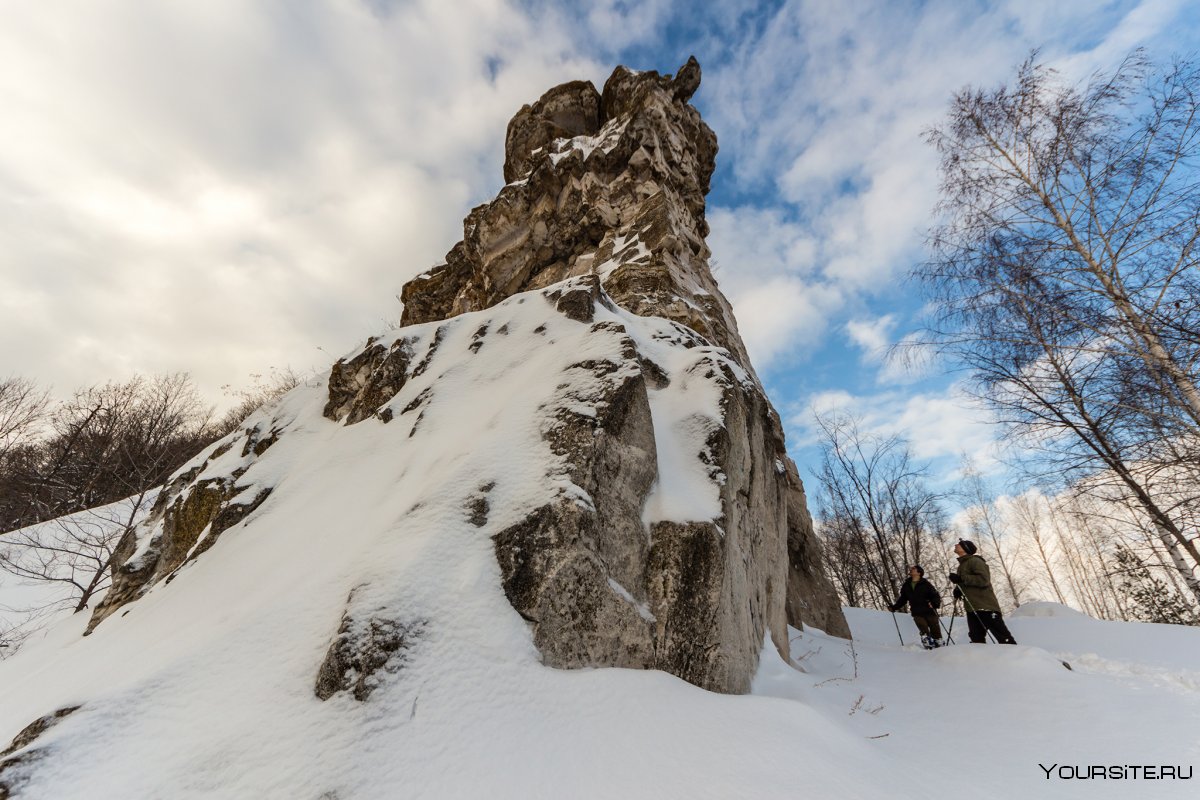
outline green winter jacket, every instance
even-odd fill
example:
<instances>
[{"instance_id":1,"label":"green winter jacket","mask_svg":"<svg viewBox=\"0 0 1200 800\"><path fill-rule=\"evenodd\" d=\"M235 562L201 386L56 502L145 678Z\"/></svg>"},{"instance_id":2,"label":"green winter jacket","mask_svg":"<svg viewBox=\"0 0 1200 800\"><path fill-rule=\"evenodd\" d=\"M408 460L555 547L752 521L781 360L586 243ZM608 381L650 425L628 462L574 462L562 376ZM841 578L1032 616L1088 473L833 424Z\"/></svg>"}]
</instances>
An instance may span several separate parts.
<instances>
[{"instance_id":1,"label":"green winter jacket","mask_svg":"<svg viewBox=\"0 0 1200 800\"><path fill-rule=\"evenodd\" d=\"M1000 605L990 583L990 571L984 559L978 555L968 555L957 558L959 566L957 572L960 578L959 586L969 604L969 608L978 611L1000 611Z\"/></svg>"}]
</instances>

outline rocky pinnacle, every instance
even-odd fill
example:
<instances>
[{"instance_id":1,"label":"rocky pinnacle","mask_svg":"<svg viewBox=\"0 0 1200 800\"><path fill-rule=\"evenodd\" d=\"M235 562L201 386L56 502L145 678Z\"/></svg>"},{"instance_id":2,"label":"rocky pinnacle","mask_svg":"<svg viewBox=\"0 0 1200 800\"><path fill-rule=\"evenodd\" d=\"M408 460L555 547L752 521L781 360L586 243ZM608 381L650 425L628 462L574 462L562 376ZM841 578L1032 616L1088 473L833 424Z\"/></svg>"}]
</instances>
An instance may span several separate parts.
<instances>
[{"instance_id":1,"label":"rocky pinnacle","mask_svg":"<svg viewBox=\"0 0 1200 800\"><path fill-rule=\"evenodd\" d=\"M618 67L599 93L589 81L574 81L554 87L513 116L506 134L504 186L493 201L473 209L464 222L464 237L439 265L403 286L404 325L441 320L489 307L514 294L549 287L571 278L594 277L606 298L630 313L671 319L720 348L749 376L749 384L726 380L721 430L705 445L723 482L721 519L651 524L649 550L641 552L632 596L647 599L656 621L648 638L619 631L621 622L592 620L584 637L573 615L588 591L584 577L573 587L531 577L538 569L548 573L565 561L547 554L570 548L556 527L596 529L599 538L623 525L614 519L581 519L577 512L540 509L519 529L502 532L498 549L510 599L535 624L535 639L549 663L560 666L608 664L660 667L712 689L746 691L765 631L769 631L786 658L786 623L812 625L838 635L849 635L835 592L821 566L819 549L795 465L786 455L781 424L753 370L729 303L719 289L710 269L705 202L717 154L717 138L689 101L701 83L700 65L693 57L673 76ZM629 485L590 476L594 497L638 495ZM544 548L536 564L506 564L505 549L515 541L523 552ZM547 596L555 592L579 593L575 599ZM611 649L593 645L608 635Z\"/></svg>"}]
</instances>

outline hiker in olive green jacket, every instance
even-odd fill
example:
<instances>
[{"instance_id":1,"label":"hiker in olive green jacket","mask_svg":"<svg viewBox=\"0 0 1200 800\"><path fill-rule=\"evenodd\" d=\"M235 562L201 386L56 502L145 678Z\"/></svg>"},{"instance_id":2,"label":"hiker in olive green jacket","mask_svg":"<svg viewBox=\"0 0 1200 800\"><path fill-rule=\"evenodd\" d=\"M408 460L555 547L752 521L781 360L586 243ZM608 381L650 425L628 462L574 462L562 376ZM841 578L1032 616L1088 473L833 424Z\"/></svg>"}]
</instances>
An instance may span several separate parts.
<instances>
[{"instance_id":1,"label":"hiker in olive green jacket","mask_svg":"<svg viewBox=\"0 0 1200 800\"><path fill-rule=\"evenodd\" d=\"M970 642L985 643L988 630L999 644L1017 644L1004 623L999 604L990 582L990 571L984 559L976 554L976 545L968 540L961 540L953 547L959 563L957 572L949 574L949 580L955 585L954 598L963 598L966 608Z\"/></svg>"}]
</instances>

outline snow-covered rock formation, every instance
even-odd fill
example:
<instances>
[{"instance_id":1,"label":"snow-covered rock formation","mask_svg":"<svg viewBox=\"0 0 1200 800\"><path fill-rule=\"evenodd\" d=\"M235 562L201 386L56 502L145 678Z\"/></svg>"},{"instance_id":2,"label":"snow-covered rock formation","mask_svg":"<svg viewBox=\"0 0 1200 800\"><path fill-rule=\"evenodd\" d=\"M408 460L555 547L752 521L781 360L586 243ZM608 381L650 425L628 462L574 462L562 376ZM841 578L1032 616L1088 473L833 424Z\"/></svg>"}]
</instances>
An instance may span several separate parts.
<instances>
[{"instance_id":1,"label":"snow-covered rock formation","mask_svg":"<svg viewBox=\"0 0 1200 800\"><path fill-rule=\"evenodd\" d=\"M600 93L588 82L565 83L519 111L508 127L504 187L494 201L473 210L446 262L404 286L404 327L336 363L330 375L324 416L334 422L406 429L398 463L416 449L446 450L439 437L484 412L538 434L510 455L539 467L529 485L517 485L515 465L442 489L459 489L461 513L495 543L504 592L530 626L547 665L658 668L719 692L745 692L754 671L765 632L782 645L787 621L845 633L833 590L821 572L799 478L786 452L780 421L753 373L728 303L708 271L704 203L717 149L715 137L688 101L700 82L699 65L692 59L673 77L618 68ZM179 475L139 540L124 542L118 578L92 626L203 551L270 497L271 484L257 479L256 461L286 429L273 425L249 429L241 442L224 442L207 464ZM498 408L507 380L521 372L538 400L531 408ZM493 427L460 444L463 459L496 438ZM213 470L212 463L237 448L240 466Z\"/></svg>"},{"instance_id":2,"label":"snow-covered rock formation","mask_svg":"<svg viewBox=\"0 0 1200 800\"><path fill-rule=\"evenodd\" d=\"M693 59L673 77L618 68L600 93L590 83L565 83L519 111L508 128L504 187L494 201L473 210L446 262L405 285L403 327L372 339L334 364L326 383L300 386L186 465L162 491L151 514L119 547L112 589L87 623L77 671L58 664L57 689L22 694L19 711L34 727L0 769L0 786L19 787L55 751L44 742L118 723L120 697L193 693L193 702L229 703L258 687L280 717L354 726L340 715L360 703L406 719L481 685L522 665L659 669L716 692L748 692L765 643L789 661L787 623L849 635L834 592L822 569L796 467L786 454L781 423L752 369L731 311L708 270L704 201L716 154L716 138L688 101L700 82L699 67ZM306 738L305 726L256 718L246 723L288 741ZM196 737L218 743L228 720L213 720ZM84 770L92 754L66 748L63 754ZM397 746L414 733L388 729Z\"/></svg>"},{"instance_id":3,"label":"snow-covered rock formation","mask_svg":"<svg viewBox=\"0 0 1200 800\"><path fill-rule=\"evenodd\" d=\"M561 312L591 323L595 303L677 322L674 347L723 347L672 375L631 340L624 358L591 367L625 377L605 389L620 401L600 400L614 421L565 415L558 428L573 427L573 435L549 434L587 496L582 504L570 499L539 508L523 526L499 533L497 543L509 599L534 625L535 639L550 663L561 666L608 664L662 668L709 688L745 692L765 628L780 642L785 619L848 635L833 590L821 571L800 481L785 449L779 420L754 375L731 309L709 272L704 207L717 149L715 136L688 101L700 83L700 67L693 58L673 77L618 68L600 93L586 81L557 86L513 117L506 140L505 187L494 201L473 210L465 223L465 239L448 254L446 263L405 286L405 322L428 322L491 306L505 297L577 278L555 292ZM706 507L697 500L706 492L672 487L673 472L690 472L698 456L719 496L719 505ZM687 416L672 416L667 396L718 396L715 407L691 407ZM581 532L579 537L547 539L545 530ZM630 596L649 626L629 614ZM626 588L608 591L611 580Z\"/></svg>"}]
</instances>

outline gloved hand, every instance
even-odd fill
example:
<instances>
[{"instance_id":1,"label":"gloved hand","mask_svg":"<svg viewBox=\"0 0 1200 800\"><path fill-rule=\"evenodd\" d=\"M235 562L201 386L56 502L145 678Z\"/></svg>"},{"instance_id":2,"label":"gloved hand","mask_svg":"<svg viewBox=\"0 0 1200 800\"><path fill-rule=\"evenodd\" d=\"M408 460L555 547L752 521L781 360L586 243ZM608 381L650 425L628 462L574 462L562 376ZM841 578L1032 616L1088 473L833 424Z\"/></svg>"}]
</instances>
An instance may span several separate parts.
<instances>
[{"instance_id":1,"label":"gloved hand","mask_svg":"<svg viewBox=\"0 0 1200 800\"><path fill-rule=\"evenodd\" d=\"M961 580L960 576L956 573L950 573L948 576L949 581L954 584L960 584Z\"/></svg>"},{"instance_id":2,"label":"gloved hand","mask_svg":"<svg viewBox=\"0 0 1200 800\"><path fill-rule=\"evenodd\" d=\"M953 591L953 597L956 599L963 599L963 594L961 589L956 587Z\"/></svg>"}]
</instances>

